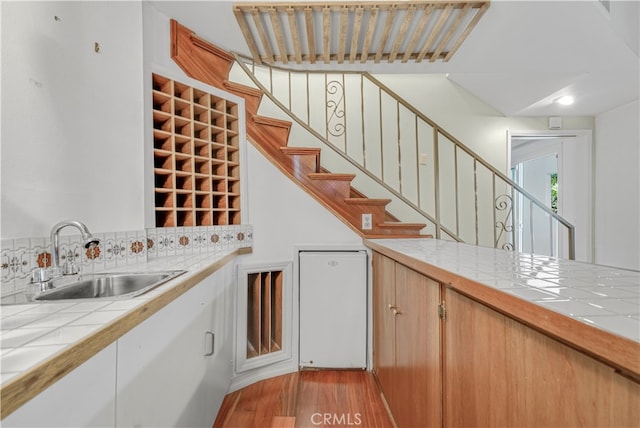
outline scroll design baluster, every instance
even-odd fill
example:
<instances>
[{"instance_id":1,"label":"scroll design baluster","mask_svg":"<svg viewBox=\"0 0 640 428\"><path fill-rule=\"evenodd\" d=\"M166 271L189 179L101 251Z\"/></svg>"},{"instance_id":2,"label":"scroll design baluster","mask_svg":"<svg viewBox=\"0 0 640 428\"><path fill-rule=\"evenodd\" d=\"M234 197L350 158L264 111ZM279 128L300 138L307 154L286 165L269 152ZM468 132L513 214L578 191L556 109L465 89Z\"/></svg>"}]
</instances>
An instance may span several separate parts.
<instances>
[{"instance_id":1,"label":"scroll design baluster","mask_svg":"<svg viewBox=\"0 0 640 428\"><path fill-rule=\"evenodd\" d=\"M508 234L513 232L514 228L513 223L513 200L511 196L506 194L496 196L495 201L496 218L500 217L499 213L504 213L502 220L497 220L495 226L498 230L496 238L495 246L497 249L504 234L508 237ZM507 250L514 250L514 244L507 240L502 244L501 248Z\"/></svg>"},{"instance_id":2,"label":"scroll design baluster","mask_svg":"<svg viewBox=\"0 0 640 428\"><path fill-rule=\"evenodd\" d=\"M341 82L333 80L328 82L326 87L327 99L326 108L327 106L327 131L334 137L339 137L344 135L346 128L345 121L344 98L344 88Z\"/></svg>"}]
</instances>

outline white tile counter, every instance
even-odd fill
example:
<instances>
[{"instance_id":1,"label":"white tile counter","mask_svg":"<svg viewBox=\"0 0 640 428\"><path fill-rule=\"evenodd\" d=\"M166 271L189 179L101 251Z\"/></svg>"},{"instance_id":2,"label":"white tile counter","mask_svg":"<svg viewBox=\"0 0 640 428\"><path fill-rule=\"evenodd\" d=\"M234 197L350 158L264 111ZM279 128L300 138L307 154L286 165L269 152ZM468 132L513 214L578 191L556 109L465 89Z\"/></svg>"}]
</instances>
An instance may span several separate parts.
<instances>
[{"instance_id":1,"label":"white tile counter","mask_svg":"<svg viewBox=\"0 0 640 428\"><path fill-rule=\"evenodd\" d=\"M525 254L434 239L375 239L364 241L367 246L456 289L460 289L467 294L473 294L481 301L505 312L510 313L514 300L507 296L515 297L525 303L526 308L516 317L532 325L548 319L546 310L570 319L568 323L557 317L553 319L552 335L564 339L562 334L578 336L576 326L573 321L592 327L588 332L600 338L598 344L620 343L621 349L630 350L630 360L640 361L640 353L636 352L640 344L640 272L614 268L537 255ZM566 340L579 348L593 351L578 338Z\"/></svg>"},{"instance_id":2,"label":"white tile counter","mask_svg":"<svg viewBox=\"0 0 640 428\"><path fill-rule=\"evenodd\" d=\"M154 259L146 263L111 269L117 272L131 272L173 270L187 270L183 274L138 297L122 299L114 298L86 299L6 305L1 306L0 364L1 392L3 403L12 396L10 390L20 388L19 384L29 377L38 378L38 387L31 387L34 396L65 373L47 373L47 366L55 366L60 358L68 359L71 354L78 361L64 362L66 373L74 368L173 300L238 254L250 252L250 248L230 248L212 252Z\"/></svg>"}]
</instances>

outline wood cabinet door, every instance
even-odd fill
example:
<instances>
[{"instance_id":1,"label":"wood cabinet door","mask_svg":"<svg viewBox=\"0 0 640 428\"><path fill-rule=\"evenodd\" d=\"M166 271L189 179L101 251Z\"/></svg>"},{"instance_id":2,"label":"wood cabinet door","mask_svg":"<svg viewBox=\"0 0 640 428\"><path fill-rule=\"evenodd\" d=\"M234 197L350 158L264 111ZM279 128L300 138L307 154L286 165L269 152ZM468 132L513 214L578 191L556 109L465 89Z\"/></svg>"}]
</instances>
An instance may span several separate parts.
<instances>
[{"instance_id":1,"label":"wood cabinet door","mask_svg":"<svg viewBox=\"0 0 640 428\"><path fill-rule=\"evenodd\" d=\"M446 368L444 381L445 401L444 426L576 427L608 426L615 427L640 426L640 385L616 373L614 369L458 293L447 288L445 296L447 315L444 340L445 344Z\"/></svg>"},{"instance_id":2,"label":"wood cabinet door","mask_svg":"<svg viewBox=\"0 0 640 428\"><path fill-rule=\"evenodd\" d=\"M438 305L440 301L440 284L400 264L396 264L396 301L397 311L395 315L396 361L394 372L394 402L391 408L399 427L441 427L442 418L440 332L441 322L438 313Z\"/></svg>"},{"instance_id":3,"label":"wood cabinet door","mask_svg":"<svg viewBox=\"0 0 640 428\"><path fill-rule=\"evenodd\" d=\"M395 261L374 251L373 256L373 361L373 369L388 402L393 401L392 388L393 373L395 364L395 322L394 315L389 306L395 304Z\"/></svg>"}]
</instances>

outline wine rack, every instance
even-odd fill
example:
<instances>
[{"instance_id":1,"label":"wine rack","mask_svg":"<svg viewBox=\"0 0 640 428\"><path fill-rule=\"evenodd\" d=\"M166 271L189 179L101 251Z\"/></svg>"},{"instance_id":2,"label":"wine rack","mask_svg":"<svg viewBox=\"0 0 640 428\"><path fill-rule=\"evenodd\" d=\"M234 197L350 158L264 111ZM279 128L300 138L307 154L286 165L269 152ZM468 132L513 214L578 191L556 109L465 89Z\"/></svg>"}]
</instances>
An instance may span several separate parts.
<instances>
[{"instance_id":1,"label":"wine rack","mask_svg":"<svg viewBox=\"0 0 640 428\"><path fill-rule=\"evenodd\" d=\"M279 351L282 347L282 305L283 271L252 272L248 275L247 306L247 359Z\"/></svg>"},{"instance_id":2,"label":"wine rack","mask_svg":"<svg viewBox=\"0 0 640 428\"><path fill-rule=\"evenodd\" d=\"M227 225L240 224L240 178L238 118L238 104L174 80L154 73L152 77L153 89L153 127L155 194L155 215L156 227Z\"/></svg>"}]
</instances>

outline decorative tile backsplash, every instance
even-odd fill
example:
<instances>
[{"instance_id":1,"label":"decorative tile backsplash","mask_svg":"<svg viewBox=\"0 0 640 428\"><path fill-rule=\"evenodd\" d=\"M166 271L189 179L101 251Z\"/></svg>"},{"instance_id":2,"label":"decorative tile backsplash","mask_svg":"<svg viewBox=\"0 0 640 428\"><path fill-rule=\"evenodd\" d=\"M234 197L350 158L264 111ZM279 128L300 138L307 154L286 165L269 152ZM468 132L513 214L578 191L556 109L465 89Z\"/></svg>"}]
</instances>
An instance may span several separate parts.
<instances>
[{"instance_id":1,"label":"decorative tile backsplash","mask_svg":"<svg viewBox=\"0 0 640 428\"><path fill-rule=\"evenodd\" d=\"M84 249L79 235L60 236L60 265L71 259L80 267L82 272L98 272L108 269L145 262L156 258L253 246L253 230L251 225L232 225L230 226L214 226L159 228L152 228L144 230L98 234L93 235L101 240L99 246L91 249ZM30 273L34 268L51 266L50 238L37 238L5 239L0 240L0 293L4 296L23 290L30 279Z\"/></svg>"}]
</instances>

